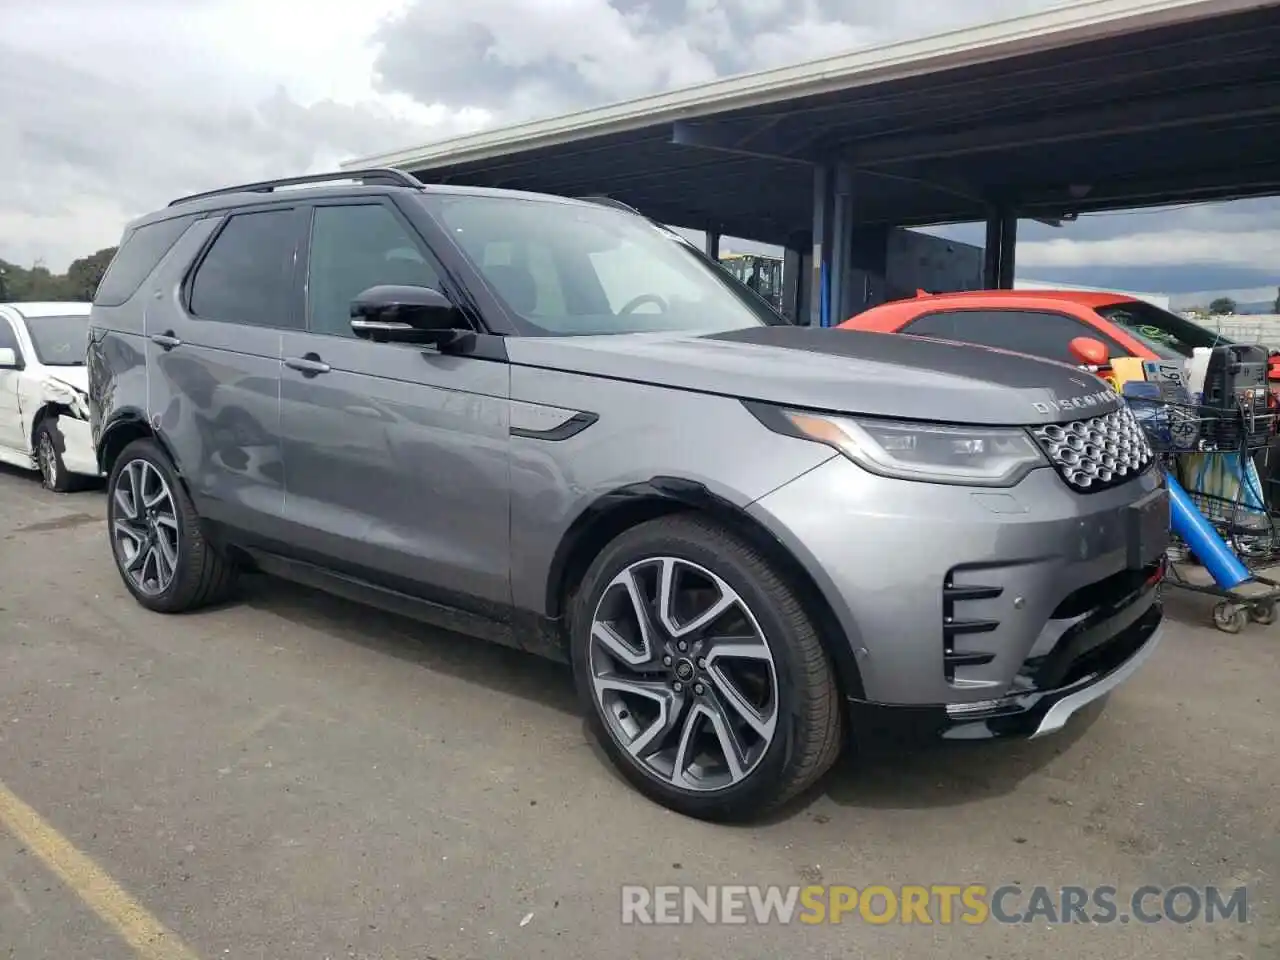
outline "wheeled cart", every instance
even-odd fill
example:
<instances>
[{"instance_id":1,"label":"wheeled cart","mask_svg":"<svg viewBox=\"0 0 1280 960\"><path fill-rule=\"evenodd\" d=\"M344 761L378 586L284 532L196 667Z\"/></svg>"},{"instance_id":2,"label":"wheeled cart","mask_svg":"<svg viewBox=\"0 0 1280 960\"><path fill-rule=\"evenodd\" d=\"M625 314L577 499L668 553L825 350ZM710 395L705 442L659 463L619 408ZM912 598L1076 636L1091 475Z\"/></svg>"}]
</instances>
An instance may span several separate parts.
<instances>
[{"instance_id":1,"label":"wheeled cart","mask_svg":"<svg viewBox=\"0 0 1280 960\"><path fill-rule=\"evenodd\" d=\"M1165 469L1171 504L1171 536L1165 586L1219 598L1212 615L1216 629L1237 634L1250 622L1266 625L1274 622L1280 597L1280 584L1260 572L1280 563L1280 527L1259 478L1258 460L1266 458L1276 419L1271 407L1255 405L1249 396L1218 406L1174 402L1165 398L1128 396L1129 403ZM1201 565L1213 579L1211 583L1200 583L1188 576L1188 565Z\"/></svg>"}]
</instances>

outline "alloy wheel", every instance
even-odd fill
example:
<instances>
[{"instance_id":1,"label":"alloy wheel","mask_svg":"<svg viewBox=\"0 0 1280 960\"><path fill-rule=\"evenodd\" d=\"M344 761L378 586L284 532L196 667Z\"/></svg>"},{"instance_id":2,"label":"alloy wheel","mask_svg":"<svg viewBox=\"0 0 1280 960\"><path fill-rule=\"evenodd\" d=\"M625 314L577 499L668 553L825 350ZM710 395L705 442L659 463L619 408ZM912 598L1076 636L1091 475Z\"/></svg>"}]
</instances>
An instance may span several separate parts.
<instances>
[{"instance_id":1,"label":"alloy wheel","mask_svg":"<svg viewBox=\"0 0 1280 960\"><path fill-rule=\"evenodd\" d=\"M154 465L142 458L130 462L120 471L112 496L112 537L118 560L125 575L139 592L152 596L163 593L172 583L177 567L180 547L178 522L172 493L166 479Z\"/></svg>"},{"instance_id":2,"label":"alloy wheel","mask_svg":"<svg viewBox=\"0 0 1280 960\"><path fill-rule=\"evenodd\" d=\"M56 487L59 477L57 454L51 437L47 429L41 431L38 443L38 456L39 466L43 481L48 488L52 489Z\"/></svg>"},{"instance_id":3,"label":"alloy wheel","mask_svg":"<svg viewBox=\"0 0 1280 960\"><path fill-rule=\"evenodd\" d=\"M692 561L666 556L637 561L620 572L603 591L593 616L589 646L589 665L595 702L616 741L652 775L684 790L703 792L734 786L752 773L773 741L778 712L778 680L769 641L743 598L719 576Z\"/></svg>"}]
</instances>

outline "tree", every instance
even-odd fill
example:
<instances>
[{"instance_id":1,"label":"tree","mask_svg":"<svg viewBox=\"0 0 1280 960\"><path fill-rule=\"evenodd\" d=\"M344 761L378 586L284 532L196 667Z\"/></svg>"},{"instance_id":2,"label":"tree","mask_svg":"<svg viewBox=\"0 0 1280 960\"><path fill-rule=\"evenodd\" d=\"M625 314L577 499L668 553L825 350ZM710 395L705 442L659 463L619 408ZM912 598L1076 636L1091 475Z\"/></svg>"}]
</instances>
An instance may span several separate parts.
<instances>
[{"instance_id":1,"label":"tree","mask_svg":"<svg viewBox=\"0 0 1280 960\"><path fill-rule=\"evenodd\" d=\"M1221 297L1213 300L1209 305L1209 310L1210 314L1220 316L1234 314L1237 308L1236 302L1231 297Z\"/></svg>"},{"instance_id":2,"label":"tree","mask_svg":"<svg viewBox=\"0 0 1280 960\"><path fill-rule=\"evenodd\" d=\"M66 282L74 299L88 301L92 301L98 286L108 266L116 251L116 247L107 247L89 256L76 259L69 265L66 275Z\"/></svg>"},{"instance_id":3,"label":"tree","mask_svg":"<svg viewBox=\"0 0 1280 960\"><path fill-rule=\"evenodd\" d=\"M1277 295L1276 299L1274 303L1274 309L1275 313L1280 314L1280 286L1277 289Z\"/></svg>"},{"instance_id":4,"label":"tree","mask_svg":"<svg viewBox=\"0 0 1280 960\"><path fill-rule=\"evenodd\" d=\"M115 252L116 247L109 247L73 261L64 275L54 273L38 259L29 269L0 259L0 301L22 302L43 301L91 301L103 275Z\"/></svg>"},{"instance_id":5,"label":"tree","mask_svg":"<svg viewBox=\"0 0 1280 960\"><path fill-rule=\"evenodd\" d=\"M0 269L5 273L5 293L8 300L16 302L45 301L71 300L65 276L52 274L45 266L34 266L28 269L0 261Z\"/></svg>"}]
</instances>

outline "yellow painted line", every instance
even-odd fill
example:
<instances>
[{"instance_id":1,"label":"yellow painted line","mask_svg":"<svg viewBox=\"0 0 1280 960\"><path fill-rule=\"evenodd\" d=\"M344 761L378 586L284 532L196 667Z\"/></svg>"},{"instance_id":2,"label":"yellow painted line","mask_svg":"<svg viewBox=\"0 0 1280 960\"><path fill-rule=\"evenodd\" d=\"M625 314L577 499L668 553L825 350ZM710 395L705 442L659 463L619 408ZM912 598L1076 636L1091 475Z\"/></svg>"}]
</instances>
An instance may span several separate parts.
<instances>
[{"instance_id":1,"label":"yellow painted line","mask_svg":"<svg viewBox=\"0 0 1280 960\"><path fill-rule=\"evenodd\" d=\"M0 783L0 823L33 853L102 920L113 929L135 952L141 960L198 960L197 956L175 935L124 890L90 858L81 852L26 804Z\"/></svg>"}]
</instances>

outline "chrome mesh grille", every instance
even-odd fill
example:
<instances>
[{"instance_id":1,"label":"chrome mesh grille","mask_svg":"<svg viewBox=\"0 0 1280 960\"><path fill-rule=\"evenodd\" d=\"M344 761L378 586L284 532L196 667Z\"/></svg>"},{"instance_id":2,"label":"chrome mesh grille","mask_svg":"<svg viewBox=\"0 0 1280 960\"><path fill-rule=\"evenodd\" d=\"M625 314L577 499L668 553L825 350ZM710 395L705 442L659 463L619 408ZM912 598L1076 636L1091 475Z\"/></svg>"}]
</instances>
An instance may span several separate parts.
<instances>
[{"instance_id":1,"label":"chrome mesh grille","mask_svg":"<svg viewBox=\"0 0 1280 960\"><path fill-rule=\"evenodd\" d=\"M1093 492L1125 482L1143 472L1151 464L1153 453L1146 437L1128 406L1123 406L1116 411L1097 417L1060 424L1031 427L1031 433L1068 485L1081 492Z\"/></svg>"}]
</instances>

